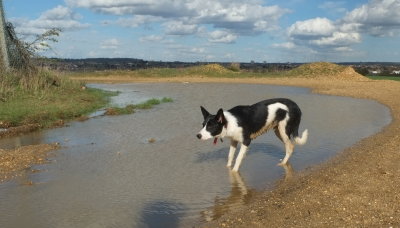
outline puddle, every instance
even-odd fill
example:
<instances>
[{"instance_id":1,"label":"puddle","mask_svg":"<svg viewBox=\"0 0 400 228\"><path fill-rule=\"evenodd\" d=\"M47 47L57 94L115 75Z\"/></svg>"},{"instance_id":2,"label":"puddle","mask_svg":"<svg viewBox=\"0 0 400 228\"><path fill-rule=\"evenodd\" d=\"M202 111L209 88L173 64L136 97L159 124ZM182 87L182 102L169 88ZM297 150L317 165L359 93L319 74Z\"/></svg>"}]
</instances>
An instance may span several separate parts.
<instances>
[{"instance_id":1,"label":"puddle","mask_svg":"<svg viewBox=\"0 0 400 228\"><path fill-rule=\"evenodd\" d=\"M289 178L292 173L325 160L361 139L377 132L391 121L389 111L385 106L373 101L341 97L310 94L309 89L290 87L242 84L218 84L164 83L156 84L137 83L133 84L92 84L93 87L123 92L112 99L114 103L121 106L132 103L139 103L151 98L171 97L175 102L155 106L152 110L140 110L132 115L94 118L84 122L72 122L69 127L46 130L0 141L0 148L11 148L22 145L57 142L62 146L51 164L35 167L43 172L28 172L20 178L0 185L0 227L186 227L199 222L214 219L239 205L245 204L255 192L268 188L279 178ZM229 139L213 147L212 141L200 141L195 136L202 126L202 116L199 106L205 106L210 112L216 112L221 107L227 109L240 104L250 104L273 97L287 97L297 102L304 113L299 131L309 128L309 138L306 145L296 147L289 166L283 168L276 165L284 155L284 147L272 132L253 140L247 155L242 164L239 176L232 173L225 167L229 148ZM33 183L28 186L20 183Z\"/></svg>"}]
</instances>

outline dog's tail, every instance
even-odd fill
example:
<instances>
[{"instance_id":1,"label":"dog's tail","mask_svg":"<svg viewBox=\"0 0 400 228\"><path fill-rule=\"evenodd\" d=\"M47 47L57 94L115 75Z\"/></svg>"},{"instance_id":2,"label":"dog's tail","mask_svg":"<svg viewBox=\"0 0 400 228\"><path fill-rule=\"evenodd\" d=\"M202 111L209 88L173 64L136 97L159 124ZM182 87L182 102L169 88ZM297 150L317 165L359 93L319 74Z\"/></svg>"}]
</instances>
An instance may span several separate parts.
<instances>
[{"instance_id":1,"label":"dog's tail","mask_svg":"<svg viewBox=\"0 0 400 228\"><path fill-rule=\"evenodd\" d=\"M308 136L308 129L304 130L301 136L301 137L296 136L294 137L295 143L299 145L303 145L307 142Z\"/></svg>"}]
</instances>

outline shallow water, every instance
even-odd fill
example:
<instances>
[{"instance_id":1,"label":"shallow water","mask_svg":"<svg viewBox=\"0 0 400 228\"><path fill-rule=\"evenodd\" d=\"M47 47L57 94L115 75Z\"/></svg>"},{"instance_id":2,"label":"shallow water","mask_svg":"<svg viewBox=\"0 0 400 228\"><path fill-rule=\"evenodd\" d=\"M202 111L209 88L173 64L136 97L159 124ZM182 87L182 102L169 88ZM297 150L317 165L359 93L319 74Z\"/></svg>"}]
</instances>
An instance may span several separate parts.
<instances>
[{"instance_id":1,"label":"shallow water","mask_svg":"<svg viewBox=\"0 0 400 228\"><path fill-rule=\"evenodd\" d=\"M112 100L116 104L123 105L141 102L150 98L171 97L175 102L156 106L150 110L141 110L132 115L109 117L96 117L84 122L72 122L69 127L47 130L0 141L0 148L10 148L22 145L55 142L60 142L62 147L50 164L34 167L42 172L32 172L28 170L16 180L0 184L0 227L173 227L182 226L216 218L231 209L246 203L256 191L272 187L276 180L289 177L292 173L323 161L358 141L377 132L390 122L390 113L386 107L373 101L342 97L311 94L308 89L291 87L245 84L196 84L186 83L154 84L137 83L133 84L100 84L91 86L111 90L117 90L123 92ZM287 97L297 102L303 113L300 131L309 128L309 138L306 145L296 147L288 167L275 166L284 155L284 147L272 132L254 140L238 174L232 173L225 167L229 148L229 139L213 147L212 141L200 141L195 136L201 128L202 116L199 106L203 105L211 112L216 112L220 107L227 109L240 104L250 104L273 97ZM35 183L31 187L23 184L31 181ZM151 144L147 141L153 138L157 141Z\"/></svg>"}]
</instances>

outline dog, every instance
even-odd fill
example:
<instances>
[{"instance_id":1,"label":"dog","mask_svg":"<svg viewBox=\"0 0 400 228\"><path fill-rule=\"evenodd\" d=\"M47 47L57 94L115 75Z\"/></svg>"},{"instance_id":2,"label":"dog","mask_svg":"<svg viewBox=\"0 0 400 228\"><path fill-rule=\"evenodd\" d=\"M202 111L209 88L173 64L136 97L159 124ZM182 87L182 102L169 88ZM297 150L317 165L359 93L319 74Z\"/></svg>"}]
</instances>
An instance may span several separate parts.
<instances>
[{"instance_id":1,"label":"dog","mask_svg":"<svg viewBox=\"0 0 400 228\"><path fill-rule=\"evenodd\" d=\"M204 140L214 138L214 145L220 139L227 137L231 139L228 158L227 167L231 167L238 143L240 142L241 146L234 166L232 170L238 172L239 168L252 140L265 133L272 128L276 135L284 144L286 153L284 159L277 165L285 165L288 161L294 150L294 144L302 145L307 142L308 134L308 129L303 131L300 138L298 132L302 114L298 105L291 100L284 98L275 98L261 101L252 105L243 105L234 107L226 111L219 109L216 115L212 115L202 106L200 106L202 114L204 118L203 127L197 135L197 139Z\"/></svg>"}]
</instances>

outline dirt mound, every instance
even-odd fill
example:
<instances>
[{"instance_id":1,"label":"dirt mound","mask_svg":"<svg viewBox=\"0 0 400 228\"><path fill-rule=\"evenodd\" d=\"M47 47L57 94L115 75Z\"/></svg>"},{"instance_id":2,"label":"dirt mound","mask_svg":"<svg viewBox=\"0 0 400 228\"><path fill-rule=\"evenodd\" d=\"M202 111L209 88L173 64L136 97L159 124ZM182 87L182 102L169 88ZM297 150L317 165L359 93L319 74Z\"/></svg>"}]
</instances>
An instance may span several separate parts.
<instances>
[{"instance_id":1,"label":"dirt mound","mask_svg":"<svg viewBox=\"0 0 400 228\"><path fill-rule=\"evenodd\" d=\"M289 72L290 75L303 77L310 78L314 78L344 80L368 80L367 78L361 75L354 71L352 67L345 66L341 66L336 64L324 62L318 62L314 63L304 64L294 69Z\"/></svg>"},{"instance_id":2,"label":"dirt mound","mask_svg":"<svg viewBox=\"0 0 400 228\"><path fill-rule=\"evenodd\" d=\"M211 73L209 72L223 73L227 73L231 72L231 71L224 67L218 64L206 64L208 65L196 66L191 68L191 70L198 72Z\"/></svg>"}]
</instances>

